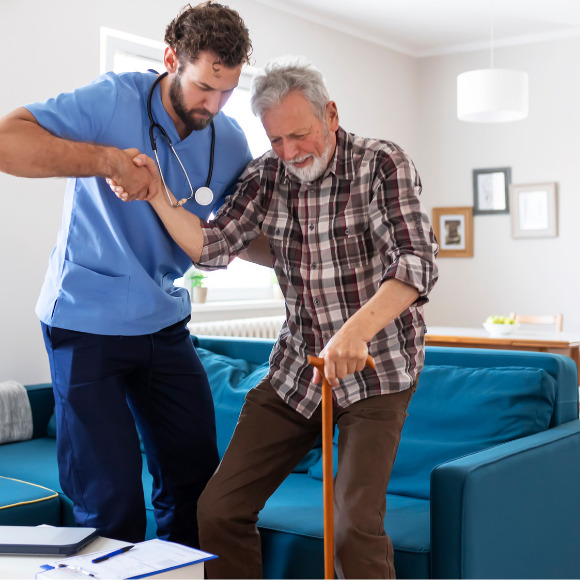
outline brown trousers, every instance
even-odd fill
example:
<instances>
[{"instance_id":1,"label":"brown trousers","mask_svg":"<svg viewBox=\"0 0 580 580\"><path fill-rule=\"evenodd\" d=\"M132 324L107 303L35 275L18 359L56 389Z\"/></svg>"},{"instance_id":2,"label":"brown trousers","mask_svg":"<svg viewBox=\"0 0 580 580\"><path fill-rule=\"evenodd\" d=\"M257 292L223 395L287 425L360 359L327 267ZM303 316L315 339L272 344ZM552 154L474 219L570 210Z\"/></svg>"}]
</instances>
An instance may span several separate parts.
<instances>
[{"instance_id":1,"label":"brown trousers","mask_svg":"<svg viewBox=\"0 0 580 580\"><path fill-rule=\"evenodd\" d=\"M198 505L198 519L201 549L220 556L206 563L208 578L262 578L262 560L259 534L256 525L259 513L268 499L315 443L321 432L321 405L310 419L305 418L286 404L273 389L267 378L247 394L234 434L220 465L200 498ZM394 578L393 547L383 525L386 508L386 491L410 400L417 384L405 391L372 397L353 404L346 408L334 407L334 420L339 429L338 448L338 469L334 484L335 567L339 578Z\"/></svg>"}]
</instances>

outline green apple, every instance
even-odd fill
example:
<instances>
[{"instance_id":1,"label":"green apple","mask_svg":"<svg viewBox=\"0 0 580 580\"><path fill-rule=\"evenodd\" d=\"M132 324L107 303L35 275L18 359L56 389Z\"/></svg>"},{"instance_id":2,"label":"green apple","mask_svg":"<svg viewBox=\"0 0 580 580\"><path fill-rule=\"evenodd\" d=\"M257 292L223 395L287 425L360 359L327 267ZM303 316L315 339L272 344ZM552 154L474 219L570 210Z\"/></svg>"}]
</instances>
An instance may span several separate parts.
<instances>
[{"instance_id":1,"label":"green apple","mask_svg":"<svg viewBox=\"0 0 580 580\"><path fill-rule=\"evenodd\" d=\"M490 315L492 316L488 316L485 322L487 323L496 324L508 324L512 325L515 324L515 320L509 317L505 316L495 315Z\"/></svg>"}]
</instances>

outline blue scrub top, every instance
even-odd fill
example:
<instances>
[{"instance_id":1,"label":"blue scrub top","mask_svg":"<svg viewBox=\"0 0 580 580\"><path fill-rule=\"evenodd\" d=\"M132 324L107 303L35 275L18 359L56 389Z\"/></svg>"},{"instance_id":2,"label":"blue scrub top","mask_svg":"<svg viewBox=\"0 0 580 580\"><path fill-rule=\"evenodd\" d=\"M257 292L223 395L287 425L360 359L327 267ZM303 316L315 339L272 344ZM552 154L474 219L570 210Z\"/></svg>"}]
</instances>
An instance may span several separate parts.
<instances>
[{"instance_id":1,"label":"blue scrub top","mask_svg":"<svg viewBox=\"0 0 580 580\"><path fill-rule=\"evenodd\" d=\"M62 222L36 308L39 319L51 326L90 333L108 335L137 335L150 334L185 319L191 312L189 294L185 289L173 286L175 279L180 278L191 265L191 260L170 237L148 202L123 202L114 195L102 177L70 178L67 183ZM91 84L42 103L26 106L42 127L63 138L118 147L122 149L135 148L154 158L148 135L147 95L157 75L146 73L107 73ZM221 205L252 157L244 133L235 121L220 112L214 119L216 137L213 175L210 186L215 195L212 204L203 207L191 199L184 207L204 220ZM169 135L195 189L206 184L210 158L211 128L192 132L184 141L180 140L172 120L162 105L160 89L156 86L152 101L153 116ZM157 139L160 162L167 184L178 199L190 196L190 188L182 171L164 138Z\"/></svg>"}]
</instances>

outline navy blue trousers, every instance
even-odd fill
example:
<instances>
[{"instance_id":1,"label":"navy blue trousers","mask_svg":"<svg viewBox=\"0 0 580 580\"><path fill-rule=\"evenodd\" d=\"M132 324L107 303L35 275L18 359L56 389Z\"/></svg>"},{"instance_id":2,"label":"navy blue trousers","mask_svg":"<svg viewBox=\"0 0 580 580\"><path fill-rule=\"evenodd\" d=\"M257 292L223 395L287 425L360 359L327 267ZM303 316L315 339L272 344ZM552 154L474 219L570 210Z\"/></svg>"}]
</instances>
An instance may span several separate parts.
<instances>
[{"instance_id":1,"label":"navy blue trousers","mask_svg":"<svg viewBox=\"0 0 580 580\"><path fill-rule=\"evenodd\" d=\"M197 500L218 465L213 401L206 374L191 342L186 320L150 335L138 336L102 336L41 325L49 358L56 405L58 465L62 489L73 502L76 523L81 526L96 527L103 536L131 542L143 541L146 524L145 502L142 481L142 457L137 427L141 435L147 459L147 466L153 478L152 500L159 537L198 548Z\"/></svg>"}]
</instances>

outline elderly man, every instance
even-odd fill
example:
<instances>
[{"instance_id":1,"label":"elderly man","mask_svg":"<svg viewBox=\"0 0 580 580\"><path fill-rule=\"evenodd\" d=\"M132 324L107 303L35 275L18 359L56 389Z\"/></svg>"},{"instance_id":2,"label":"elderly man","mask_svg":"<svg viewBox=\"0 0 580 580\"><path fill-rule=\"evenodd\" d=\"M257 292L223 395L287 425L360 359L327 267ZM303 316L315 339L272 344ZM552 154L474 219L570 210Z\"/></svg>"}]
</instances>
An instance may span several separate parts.
<instances>
[{"instance_id":1,"label":"elderly man","mask_svg":"<svg viewBox=\"0 0 580 580\"><path fill-rule=\"evenodd\" d=\"M286 299L287 317L271 355L269 375L246 398L235 433L219 467L201 497L198 512L201 547L220 556L206 565L209 577L260 578L262 573L259 537L256 528L257 516L268 498L314 444L321 430L320 377L306 363L308 353L324 357L325 374L334 390L334 420L339 430L338 470L335 481L336 569L339 577L370 578L394 577L392 545L382 526L386 508L386 491L409 401L417 385L424 358L423 305L437 278L435 237L419 198L421 184L413 163L398 146L390 142L361 138L345 132L339 125L336 103L330 100L320 72L300 61L270 63L253 84L252 109L261 119L273 149L249 165L232 195L209 224L171 206L162 194L150 201L176 241L198 265L224 267L262 231L269 242L274 268ZM156 172L151 160L140 155L134 162ZM375 358L376 371L364 367L368 353Z\"/></svg>"}]
</instances>

